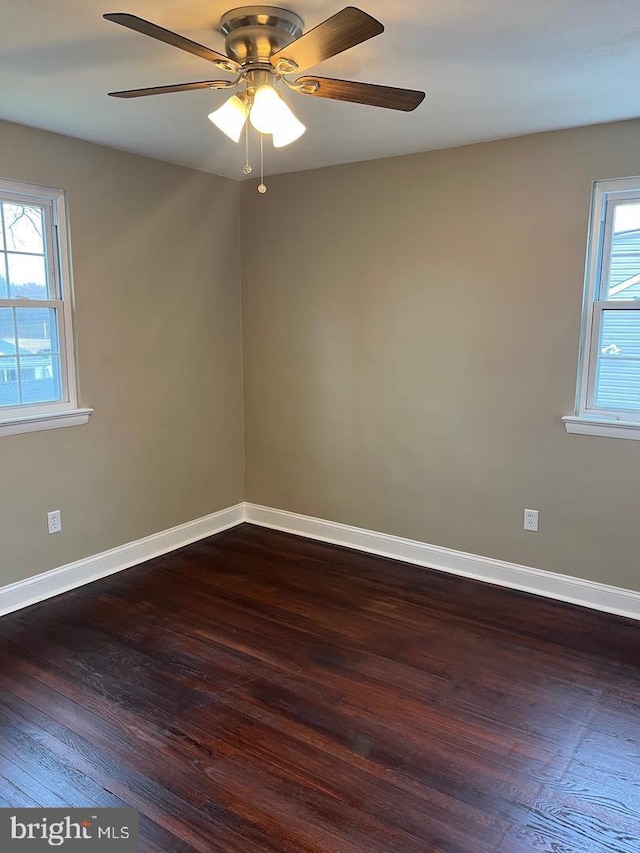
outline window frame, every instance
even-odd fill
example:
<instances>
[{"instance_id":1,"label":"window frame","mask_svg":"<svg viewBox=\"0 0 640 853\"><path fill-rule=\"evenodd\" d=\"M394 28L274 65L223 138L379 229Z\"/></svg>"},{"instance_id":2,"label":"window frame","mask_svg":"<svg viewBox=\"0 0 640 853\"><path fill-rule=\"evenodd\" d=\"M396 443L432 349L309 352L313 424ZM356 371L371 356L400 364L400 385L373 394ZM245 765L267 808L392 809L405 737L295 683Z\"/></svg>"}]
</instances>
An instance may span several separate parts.
<instances>
[{"instance_id":1,"label":"window frame","mask_svg":"<svg viewBox=\"0 0 640 853\"><path fill-rule=\"evenodd\" d=\"M49 294L47 299L39 300L12 298L0 298L0 307L16 309L21 308L51 308L56 310L60 371L61 399L44 403L22 403L16 406L0 407L0 435L11 434L76 425L86 423L93 409L79 407L78 396L71 260L65 194L63 190L0 178L0 200L22 204L33 204L43 209L46 259L48 268Z\"/></svg>"},{"instance_id":2,"label":"window frame","mask_svg":"<svg viewBox=\"0 0 640 853\"><path fill-rule=\"evenodd\" d=\"M567 432L592 435L607 435L611 437L640 440L640 412L631 410L621 410L598 407L595 403L597 368L603 315L605 310L625 310L640 311L640 300L607 300L602 298L611 264L611 247L615 212L618 205L626 203L640 203L640 176L594 182L592 189L582 313L578 376L577 380L575 414L563 418Z\"/></svg>"}]
</instances>

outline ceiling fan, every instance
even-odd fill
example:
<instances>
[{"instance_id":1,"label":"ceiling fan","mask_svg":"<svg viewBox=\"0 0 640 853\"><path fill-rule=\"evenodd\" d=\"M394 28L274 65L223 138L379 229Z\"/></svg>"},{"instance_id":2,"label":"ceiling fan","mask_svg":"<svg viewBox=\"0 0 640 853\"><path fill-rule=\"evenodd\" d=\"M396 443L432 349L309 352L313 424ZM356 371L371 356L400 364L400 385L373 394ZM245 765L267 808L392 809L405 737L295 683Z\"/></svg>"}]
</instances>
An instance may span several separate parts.
<instances>
[{"instance_id":1,"label":"ceiling fan","mask_svg":"<svg viewBox=\"0 0 640 853\"><path fill-rule=\"evenodd\" d=\"M126 13L107 13L105 19L193 54L212 63L217 68L236 75L233 80L207 80L108 93L111 97L130 98L203 89L238 89L237 93L208 117L237 143L248 120L261 134L271 134L274 147L281 147L297 139L306 130L274 89L279 80L288 88L300 94L404 111L413 111L425 97L425 92L310 75L288 80L288 76L307 69L383 32L383 24L356 7L346 7L304 34L303 21L297 14L283 8L267 6L249 6L233 9L223 15L220 22L220 31L225 37L226 55L134 15ZM243 171L247 174L252 168L246 163Z\"/></svg>"}]
</instances>

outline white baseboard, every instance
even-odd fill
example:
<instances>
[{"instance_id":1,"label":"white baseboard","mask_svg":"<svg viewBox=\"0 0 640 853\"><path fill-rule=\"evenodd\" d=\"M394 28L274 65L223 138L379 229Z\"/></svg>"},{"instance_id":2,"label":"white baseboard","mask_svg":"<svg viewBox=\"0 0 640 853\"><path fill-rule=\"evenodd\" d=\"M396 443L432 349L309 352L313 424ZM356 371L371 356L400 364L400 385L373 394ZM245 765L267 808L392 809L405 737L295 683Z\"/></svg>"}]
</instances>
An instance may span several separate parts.
<instances>
[{"instance_id":1,"label":"white baseboard","mask_svg":"<svg viewBox=\"0 0 640 853\"><path fill-rule=\"evenodd\" d=\"M135 541L0 588L0 616L14 611L128 568L239 524L244 520L244 503L236 505Z\"/></svg>"},{"instance_id":2,"label":"white baseboard","mask_svg":"<svg viewBox=\"0 0 640 853\"><path fill-rule=\"evenodd\" d=\"M240 503L201 518L0 588L0 616L22 608L123 570L245 522L347 547L454 574L634 619L640 620L640 593L590 581L432 545L417 541L249 503Z\"/></svg>"},{"instance_id":3,"label":"white baseboard","mask_svg":"<svg viewBox=\"0 0 640 853\"><path fill-rule=\"evenodd\" d=\"M640 619L640 593L599 583L432 545L412 540L272 508L245 503L245 520L250 523L323 541L494 584L635 619Z\"/></svg>"}]
</instances>

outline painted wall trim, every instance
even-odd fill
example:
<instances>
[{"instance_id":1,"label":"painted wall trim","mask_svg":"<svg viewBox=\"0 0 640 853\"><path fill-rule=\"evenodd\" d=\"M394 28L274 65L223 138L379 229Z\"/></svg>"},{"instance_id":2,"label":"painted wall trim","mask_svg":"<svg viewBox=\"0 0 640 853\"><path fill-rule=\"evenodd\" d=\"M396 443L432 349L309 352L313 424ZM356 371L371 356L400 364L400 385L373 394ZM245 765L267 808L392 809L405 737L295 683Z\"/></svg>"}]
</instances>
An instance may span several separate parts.
<instances>
[{"instance_id":1,"label":"painted wall trim","mask_svg":"<svg viewBox=\"0 0 640 853\"><path fill-rule=\"evenodd\" d=\"M587 580L432 545L421 542L272 508L246 503L245 508L245 520L250 523L323 541L486 582L634 619L640 620L640 593Z\"/></svg>"},{"instance_id":2,"label":"painted wall trim","mask_svg":"<svg viewBox=\"0 0 640 853\"><path fill-rule=\"evenodd\" d=\"M240 503L206 516L0 588L0 616L7 614L128 568L245 522L363 551L417 565L611 613L640 621L640 593L591 581L441 547L417 541L273 508L247 503Z\"/></svg>"},{"instance_id":3,"label":"painted wall trim","mask_svg":"<svg viewBox=\"0 0 640 853\"><path fill-rule=\"evenodd\" d=\"M206 516L57 568L45 572L0 588L0 616L22 608L123 570L174 550L242 523L244 519L244 503L239 503Z\"/></svg>"},{"instance_id":4,"label":"painted wall trim","mask_svg":"<svg viewBox=\"0 0 640 853\"><path fill-rule=\"evenodd\" d=\"M586 416L563 416L563 420L567 433L573 434L597 436L603 436L612 438L640 440L640 422L631 422L607 420L600 418L590 418Z\"/></svg>"}]
</instances>

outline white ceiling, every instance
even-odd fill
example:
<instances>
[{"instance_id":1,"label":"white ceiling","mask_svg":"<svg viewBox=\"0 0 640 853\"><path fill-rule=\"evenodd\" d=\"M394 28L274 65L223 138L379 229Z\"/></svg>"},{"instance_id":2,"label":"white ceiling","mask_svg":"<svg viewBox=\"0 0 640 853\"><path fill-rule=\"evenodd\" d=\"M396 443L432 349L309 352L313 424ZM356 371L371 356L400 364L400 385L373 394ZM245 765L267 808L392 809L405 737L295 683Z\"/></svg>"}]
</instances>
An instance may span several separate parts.
<instances>
[{"instance_id":1,"label":"white ceiling","mask_svg":"<svg viewBox=\"0 0 640 853\"><path fill-rule=\"evenodd\" d=\"M302 139L285 149L266 151L266 174L271 174L403 154L538 131L640 116L640 0L419 0L358 0L358 5L386 25L383 34L316 67L316 74L426 90L427 98L413 114L289 94L288 101L308 129ZM235 4L227 0L0 0L0 117L230 177L241 178L243 151L219 132L205 117L229 95L205 90L130 100L109 99L107 91L223 77L222 73L203 60L102 19L104 12L130 12L223 52L224 41L218 30L220 15ZM282 0L283 5L302 16L307 30L348 4L349 0Z\"/></svg>"}]
</instances>

